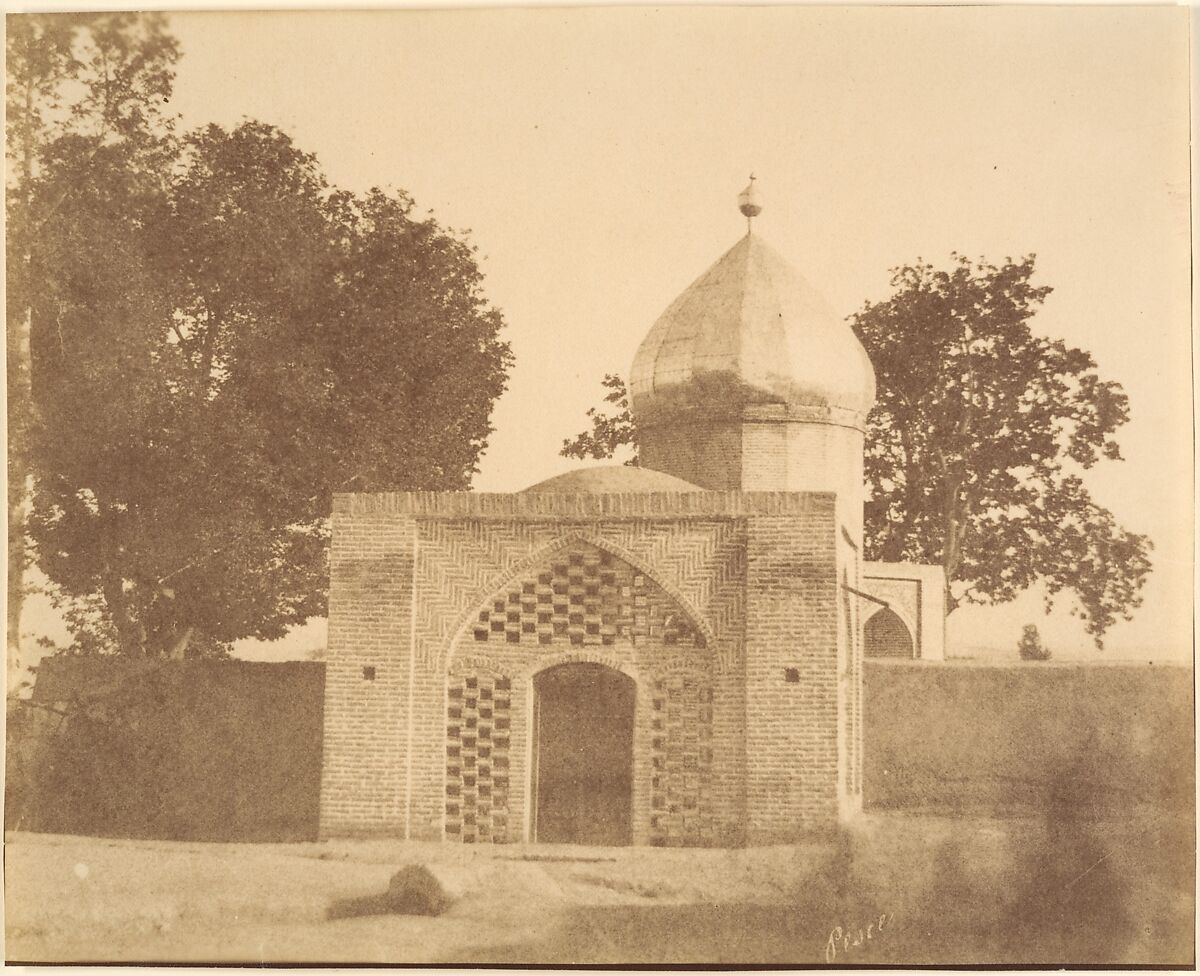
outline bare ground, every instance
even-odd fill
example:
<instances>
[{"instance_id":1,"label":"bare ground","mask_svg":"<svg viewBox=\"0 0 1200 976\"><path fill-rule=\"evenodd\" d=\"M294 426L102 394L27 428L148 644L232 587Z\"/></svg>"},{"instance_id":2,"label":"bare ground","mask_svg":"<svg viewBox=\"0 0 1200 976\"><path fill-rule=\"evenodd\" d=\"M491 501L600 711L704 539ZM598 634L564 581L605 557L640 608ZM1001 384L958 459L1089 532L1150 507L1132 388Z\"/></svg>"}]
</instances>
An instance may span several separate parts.
<instances>
[{"instance_id":1,"label":"bare ground","mask_svg":"<svg viewBox=\"0 0 1200 976\"><path fill-rule=\"evenodd\" d=\"M958 818L872 813L844 834L799 845L733 850L680 850L519 845L495 847L396 841L336 841L308 844L209 844L9 833L5 851L6 957L10 962L86 962L641 963L879 964L1060 963L1194 965L1194 830L1192 818L1145 811L1106 821ZM458 900L441 918L386 916L326 921L325 912L333 900L384 891L392 873L408 862L428 865ZM848 939L830 939L839 926Z\"/></svg>"}]
</instances>

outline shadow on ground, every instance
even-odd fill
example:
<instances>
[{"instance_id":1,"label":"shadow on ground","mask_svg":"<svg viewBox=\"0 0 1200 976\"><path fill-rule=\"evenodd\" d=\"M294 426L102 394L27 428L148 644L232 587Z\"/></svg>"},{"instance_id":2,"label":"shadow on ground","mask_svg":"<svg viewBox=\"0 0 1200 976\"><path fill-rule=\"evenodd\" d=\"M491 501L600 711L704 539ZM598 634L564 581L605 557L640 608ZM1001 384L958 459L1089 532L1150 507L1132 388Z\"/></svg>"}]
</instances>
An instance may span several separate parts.
<instances>
[{"instance_id":1,"label":"shadow on ground","mask_svg":"<svg viewBox=\"0 0 1200 976\"><path fill-rule=\"evenodd\" d=\"M888 856L888 829L871 836L840 834L823 865L778 904L594 905L570 909L543 939L479 950L455 962L567 964L681 964L998 965L1194 965L1194 829L1191 817L1135 817L1120 825L1079 819L1076 796L1063 792L1043 821L1021 821L1000 834L932 839L926 857Z\"/></svg>"},{"instance_id":2,"label":"shadow on ground","mask_svg":"<svg viewBox=\"0 0 1200 976\"><path fill-rule=\"evenodd\" d=\"M289 845L213 844L122 840L14 833L5 837L6 950L11 960L38 962L634 964L885 965L1041 964L1192 966L1194 947L1194 819L1191 812L1129 807L1120 817L1100 816L1076 787L1068 787L1042 816L1015 819L868 814L848 832L787 846L718 850L466 845L384 839ZM455 899L442 915L386 914L330 919L330 907L377 899L401 864L424 864Z\"/></svg>"}]
</instances>

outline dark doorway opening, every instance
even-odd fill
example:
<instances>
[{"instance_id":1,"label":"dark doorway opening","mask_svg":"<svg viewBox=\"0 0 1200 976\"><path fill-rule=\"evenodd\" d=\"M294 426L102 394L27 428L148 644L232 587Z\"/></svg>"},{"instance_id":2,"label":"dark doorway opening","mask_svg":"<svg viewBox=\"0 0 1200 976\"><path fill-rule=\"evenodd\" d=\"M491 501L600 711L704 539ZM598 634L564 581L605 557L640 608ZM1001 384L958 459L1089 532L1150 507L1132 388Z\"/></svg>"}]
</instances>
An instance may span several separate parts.
<instances>
[{"instance_id":1,"label":"dark doorway opening","mask_svg":"<svg viewBox=\"0 0 1200 976\"><path fill-rule=\"evenodd\" d=\"M633 732L636 685L631 677L599 664L573 663L549 668L534 677L534 797L533 838L540 842L618 846L632 843Z\"/></svg>"},{"instance_id":2,"label":"dark doorway opening","mask_svg":"<svg viewBox=\"0 0 1200 976\"><path fill-rule=\"evenodd\" d=\"M900 617L889 608L883 608L870 617L864 626L864 653L866 657L914 658L913 640L906 625Z\"/></svg>"}]
</instances>

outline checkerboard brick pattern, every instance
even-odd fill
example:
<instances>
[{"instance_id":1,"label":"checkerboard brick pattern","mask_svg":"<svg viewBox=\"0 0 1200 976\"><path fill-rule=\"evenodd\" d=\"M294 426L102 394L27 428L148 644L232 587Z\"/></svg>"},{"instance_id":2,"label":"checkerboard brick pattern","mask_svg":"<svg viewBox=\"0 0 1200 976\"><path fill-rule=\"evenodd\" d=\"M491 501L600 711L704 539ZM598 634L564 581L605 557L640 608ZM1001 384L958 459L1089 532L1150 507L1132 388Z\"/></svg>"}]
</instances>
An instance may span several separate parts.
<instances>
[{"instance_id":1,"label":"checkerboard brick pattern","mask_svg":"<svg viewBox=\"0 0 1200 976\"><path fill-rule=\"evenodd\" d=\"M452 680L448 685L446 793L445 828L447 836L467 842L503 840L508 836L511 724L511 682L508 678L474 674Z\"/></svg>"},{"instance_id":2,"label":"checkerboard brick pattern","mask_svg":"<svg viewBox=\"0 0 1200 976\"><path fill-rule=\"evenodd\" d=\"M653 685L652 792L650 823L651 843L657 846L709 846L719 839L712 813L711 791L713 688L701 675L683 673L657 679Z\"/></svg>"},{"instance_id":3,"label":"checkerboard brick pattern","mask_svg":"<svg viewBox=\"0 0 1200 976\"><path fill-rule=\"evenodd\" d=\"M704 646L705 638L678 608L675 601L649 578L605 549L579 545L563 552L543 571L515 582L480 613L472 632L476 642L537 643L545 646L560 638L574 645L612 645L619 640L642 641L661 639L665 645Z\"/></svg>"}]
</instances>

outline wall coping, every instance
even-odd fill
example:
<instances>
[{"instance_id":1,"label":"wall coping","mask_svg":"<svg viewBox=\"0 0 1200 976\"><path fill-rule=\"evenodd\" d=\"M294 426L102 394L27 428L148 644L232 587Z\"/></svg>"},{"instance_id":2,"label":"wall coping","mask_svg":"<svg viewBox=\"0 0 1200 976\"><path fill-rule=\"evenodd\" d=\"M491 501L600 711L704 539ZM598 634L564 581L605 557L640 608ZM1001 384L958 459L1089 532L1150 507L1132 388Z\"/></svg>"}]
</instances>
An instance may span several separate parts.
<instances>
[{"instance_id":1,"label":"wall coping","mask_svg":"<svg viewBox=\"0 0 1200 976\"><path fill-rule=\"evenodd\" d=\"M836 494L827 492L756 492L720 491L585 493L487 493L464 491L442 492L335 493L333 497L332 513L348 515L396 515L417 518L582 518L586 519L739 517L761 515L785 515L834 514Z\"/></svg>"},{"instance_id":2,"label":"wall coping","mask_svg":"<svg viewBox=\"0 0 1200 976\"><path fill-rule=\"evenodd\" d=\"M1062 659L1045 661L1023 661L1017 658L1015 650L1011 658L984 658L948 657L944 659L864 658L864 666L915 670L1005 670L1032 674L1036 672L1060 670L1116 670L1123 669L1144 671L1177 669L1192 671L1191 662L1171 660L1148 661L1133 659L1120 659L1104 660L1093 658Z\"/></svg>"},{"instance_id":3,"label":"wall coping","mask_svg":"<svg viewBox=\"0 0 1200 976\"><path fill-rule=\"evenodd\" d=\"M945 586L945 571L941 564L921 563L909 561L887 562L866 561L862 563L861 572L864 579L879 579L918 582L933 586Z\"/></svg>"}]
</instances>

